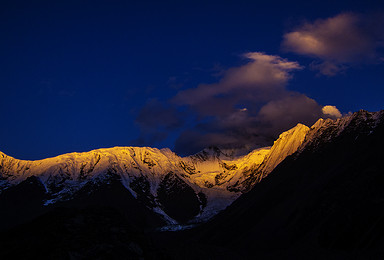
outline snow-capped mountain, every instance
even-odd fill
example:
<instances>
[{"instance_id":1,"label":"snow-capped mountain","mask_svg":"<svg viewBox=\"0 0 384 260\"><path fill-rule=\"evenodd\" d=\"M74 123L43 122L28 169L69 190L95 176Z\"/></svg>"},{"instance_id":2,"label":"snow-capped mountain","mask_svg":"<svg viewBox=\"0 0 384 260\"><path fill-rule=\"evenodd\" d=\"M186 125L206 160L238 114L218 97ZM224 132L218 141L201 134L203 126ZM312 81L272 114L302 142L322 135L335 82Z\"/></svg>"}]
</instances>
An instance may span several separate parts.
<instances>
[{"instance_id":1,"label":"snow-capped mountain","mask_svg":"<svg viewBox=\"0 0 384 260\"><path fill-rule=\"evenodd\" d=\"M181 158L168 149L160 149L145 147L119 147L104 149L100 149L82 153L71 153L36 161L19 160L0 152L0 189L3 191L24 181L33 176L37 178L43 186L47 195L42 203L48 205L75 198L76 194L86 187L90 192L100 186L113 180L120 180L124 186L136 199L155 212L161 214L169 223L206 220L225 208L243 193L249 190L266 176L286 157L296 151L303 141L309 128L300 124L280 135L272 147L261 148L253 151L247 155L236 158L214 147L208 148L194 155Z\"/></svg>"},{"instance_id":2,"label":"snow-capped mountain","mask_svg":"<svg viewBox=\"0 0 384 260\"><path fill-rule=\"evenodd\" d=\"M180 223L205 221L227 207L243 193L247 192L270 173L288 156L294 154L297 150L296 157L306 150L315 150L326 144L331 142L341 134L358 133L357 138L361 135L369 135L383 119L383 112L370 113L363 110L336 120L326 119L320 119L310 128L301 124L281 134L271 147L266 147L255 150L245 156L235 157L214 147L208 148L194 155L186 157L180 157L168 149L160 149L145 147L117 147L105 149L100 149L82 153L71 153L36 161L19 160L0 152L0 191L3 192L24 182L32 177L36 179L44 189L45 195L41 203L45 206L74 199L80 193L91 193L109 183L118 181L143 205L160 215L169 223L173 224Z\"/></svg>"},{"instance_id":3,"label":"snow-capped mountain","mask_svg":"<svg viewBox=\"0 0 384 260\"><path fill-rule=\"evenodd\" d=\"M1 186L0 203L0 242L1 246L0 255L7 259L36 255L70 258L96 258L101 252L123 258L129 255L146 256L150 259L228 259L279 259L283 258L296 259L381 259L384 254L384 188L383 148L384 144L384 111L371 113L363 110L336 120L320 119L310 128L300 124L281 134L272 147L261 148L241 157L235 157L231 154L216 148L210 148L192 156L182 158L167 149L124 147L96 150L85 153L73 153L37 161L21 161L0 153ZM166 225L177 222L192 228L186 232L157 232L167 230L177 230L178 225ZM198 221L206 222L199 225L193 225Z\"/></svg>"}]
</instances>

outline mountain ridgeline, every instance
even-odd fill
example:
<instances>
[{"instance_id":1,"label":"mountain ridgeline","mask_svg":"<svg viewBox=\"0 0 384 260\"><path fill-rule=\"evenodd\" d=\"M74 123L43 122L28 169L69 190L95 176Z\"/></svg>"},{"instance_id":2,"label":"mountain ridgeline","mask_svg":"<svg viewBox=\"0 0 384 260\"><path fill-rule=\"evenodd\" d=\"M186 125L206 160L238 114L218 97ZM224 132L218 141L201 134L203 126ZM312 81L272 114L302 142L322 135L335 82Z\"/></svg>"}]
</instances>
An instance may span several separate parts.
<instances>
[{"instance_id":1,"label":"mountain ridgeline","mask_svg":"<svg viewBox=\"0 0 384 260\"><path fill-rule=\"evenodd\" d=\"M313 259L331 256L337 259L348 258L352 255L363 257L384 257L384 194L383 190L384 180L383 152L384 142L384 111L372 113L362 110L353 114L337 119L320 119L310 128L301 124L281 134L271 147L260 148L244 156L236 157L229 151L211 147L189 157L180 157L168 149L158 149L143 147L119 147L96 150L84 153L73 153L36 161L22 161L0 153L0 206L1 214L0 229L4 238L0 241L4 250L0 252L0 256L7 257L20 249L20 241L28 241L28 247L20 251L18 257L42 256L40 251L47 240L52 247L43 254L53 258L102 258L199 259L234 259L273 258ZM190 227L198 223L197 227L181 232L159 232L153 230L170 230L174 227ZM37 239L35 234L42 230L48 234ZM54 235L49 230L57 230Z\"/></svg>"},{"instance_id":2,"label":"mountain ridgeline","mask_svg":"<svg viewBox=\"0 0 384 260\"><path fill-rule=\"evenodd\" d=\"M120 185L140 204L150 210L165 222L171 224L206 221L230 204L243 193L248 191L266 176L286 157L295 152L302 142L309 128L299 123L297 126L282 134L272 147L260 148L247 155L236 158L228 152L224 152L217 148L208 148L192 156L181 158L168 149L161 149L142 147L118 147L106 149L100 149L83 153L72 153L37 161L30 161L18 160L4 154L0 153L0 186L2 193L0 198L13 198L20 197L21 203L25 199L34 199L33 203L42 208L46 208L77 200L81 195L86 193L90 195L98 192L110 184ZM10 214L8 223L16 218ZM4 199L7 208L9 199Z\"/></svg>"}]
</instances>

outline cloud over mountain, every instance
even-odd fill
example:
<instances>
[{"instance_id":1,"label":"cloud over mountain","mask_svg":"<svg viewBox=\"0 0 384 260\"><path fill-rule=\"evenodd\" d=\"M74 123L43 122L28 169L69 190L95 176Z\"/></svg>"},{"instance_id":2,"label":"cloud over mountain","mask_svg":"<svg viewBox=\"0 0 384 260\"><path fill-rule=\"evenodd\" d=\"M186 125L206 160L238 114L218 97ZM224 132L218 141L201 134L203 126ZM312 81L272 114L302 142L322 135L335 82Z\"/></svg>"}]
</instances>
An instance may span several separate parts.
<instances>
[{"instance_id":1,"label":"cloud over mountain","mask_svg":"<svg viewBox=\"0 0 384 260\"><path fill-rule=\"evenodd\" d=\"M324 106L322 109L323 114L331 116L335 118L340 118L342 115L340 111L334 106L326 105L328 106Z\"/></svg>"},{"instance_id":2,"label":"cloud over mountain","mask_svg":"<svg viewBox=\"0 0 384 260\"><path fill-rule=\"evenodd\" d=\"M183 155L195 153L209 146L217 146L221 148L236 149L239 153L246 152L259 147L271 145L278 135L299 123L311 125L320 117L334 117L337 108L324 110L322 106L312 99L303 94L292 91L287 88L293 72L304 68L296 62L290 61L279 56L256 52L251 52L243 55L244 61L242 65L230 68L222 72L221 78L210 84L200 84L196 87L181 90L172 98L165 103L155 100L150 100L141 110L136 120L141 128L142 134L136 142L140 145L145 145L151 142L159 142L167 138L168 132L180 132L175 142L175 151ZM180 114L183 107L184 115ZM185 121L187 126L182 126Z\"/></svg>"},{"instance_id":3,"label":"cloud over mountain","mask_svg":"<svg viewBox=\"0 0 384 260\"><path fill-rule=\"evenodd\" d=\"M183 115L181 112L177 111L175 107L165 102L162 102L157 99L149 99L139 112L136 118L135 122L139 127L141 131L141 134L138 139L134 140L134 144L142 146L145 145L149 145L154 143L159 142L167 138L168 134L173 130L179 128L184 124Z\"/></svg>"},{"instance_id":4,"label":"cloud over mountain","mask_svg":"<svg viewBox=\"0 0 384 260\"><path fill-rule=\"evenodd\" d=\"M198 117L203 119L194 128L184 131L177 140L175 146L176 151L186 154L196 152L208 146L213 145L225 148L235 148L245 151L270 144L280 133L292 127L299 122L310 125L320 117L330 116L322 114L322 106L312 99L303 94L288 90L287 85L292 76L293 71L303 69L297 62L289 61L278 56L255 52L251 52L244 55L247 60L243 65L226 70L218 82L211 84L201 84L195 88L180 91L172 100L176 104L189 107L191 111L197 113Z\"/></svg>"}]
</instances>

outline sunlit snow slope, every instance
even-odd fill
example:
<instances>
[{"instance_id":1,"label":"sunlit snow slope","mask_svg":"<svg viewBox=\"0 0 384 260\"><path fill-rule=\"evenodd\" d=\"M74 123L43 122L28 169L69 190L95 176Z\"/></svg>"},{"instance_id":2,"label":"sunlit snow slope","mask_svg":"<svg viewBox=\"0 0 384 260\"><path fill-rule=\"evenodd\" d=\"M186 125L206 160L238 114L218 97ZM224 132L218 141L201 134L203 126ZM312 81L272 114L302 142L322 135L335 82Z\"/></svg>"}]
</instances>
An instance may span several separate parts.
<instances>
[{"instance_id":1,"label":"sunlit snow slope","mask_svg":"<svg viewBox=\"0 0 384 260\"><path fill-rule=\"evenodd\" d=\"M0 191L5 190L33 176L37 177L45 187L48 197L43 203L47 205L60 201L72 199L75 193L87 185L96 188L102 183L107 183L113 180L119 180L132 194L137 199L155 212L161 214L169 223L206 220L225 208L244 192L249 190L266 176L283 160L289 155L293 154L303 142L309 128L299 123L297 126L281 134L272 147L267 147L255 150L247 155L235 158L223 152L217 148L208 148L197 154L181 158L168 149L160 149L145 147L117 147L105 149L99 149L82 153L71 153L36 161L19 160L0 152Z\"/></svg>"}]
</instances>

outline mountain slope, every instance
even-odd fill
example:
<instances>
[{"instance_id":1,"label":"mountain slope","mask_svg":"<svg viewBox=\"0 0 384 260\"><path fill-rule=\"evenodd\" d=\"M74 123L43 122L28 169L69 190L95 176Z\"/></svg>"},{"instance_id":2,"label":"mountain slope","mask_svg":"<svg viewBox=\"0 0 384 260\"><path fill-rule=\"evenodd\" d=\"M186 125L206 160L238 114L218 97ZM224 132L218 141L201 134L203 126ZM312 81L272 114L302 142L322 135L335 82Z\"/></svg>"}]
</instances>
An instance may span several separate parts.
<instances>
[{"instance_id":1,"label":"mountain slope","mask_svg":"<svg viewBox=\"0 0 384 260\"><path fill-rule=\"evenodd\" d=\"M250 189L263 178L280 162L287 156L296 151L303 138L308 130L306 126L300 124L292 129L282 134L272 147L260 148L247 155L235 158L223 152L217 148L210 148L192 156L181 158L169 150L144 147L119 147L95 150L83 153L72 153L37 161L30 161L18 160L2 153L0 155L0 200L14 187L21 184L27 179L33 177L36 185L45 190L45 194L40 198L42 207L64 201L73 200L85 189L98 189L112 180L120 181L129 192L141 203L156 213L161 215L170 223L185 223L189 221L200 221L208 219L226 207L242 194Z\"/></svg>"}]
</instances>

